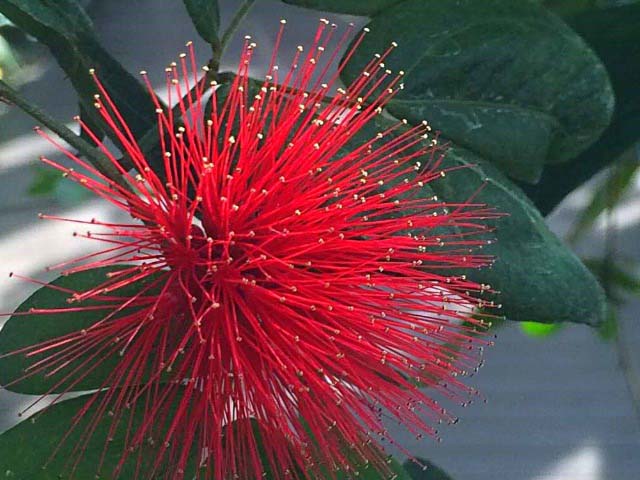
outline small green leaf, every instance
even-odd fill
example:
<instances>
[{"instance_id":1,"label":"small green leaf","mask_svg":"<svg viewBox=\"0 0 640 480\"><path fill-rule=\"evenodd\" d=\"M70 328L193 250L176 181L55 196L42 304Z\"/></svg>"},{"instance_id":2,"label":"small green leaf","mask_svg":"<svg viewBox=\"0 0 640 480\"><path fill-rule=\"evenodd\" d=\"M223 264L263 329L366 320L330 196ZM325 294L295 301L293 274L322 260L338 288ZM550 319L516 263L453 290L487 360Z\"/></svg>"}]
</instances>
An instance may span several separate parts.
<instances>
[{"instance_id":1,"label":"small green leaf","mask_svg":"<svg viewBox=\"0 0 640 480\"><path fill-rule=\"evenodd\" d=\"M220 18L219 15L218 0L183 0L186 8L199 35L206 41L211 44L217 43Z\"/></svg>"},{"instance_id":2,"label":"small green leaf","mask_svg":"<svg viewBox=\"0 0 640 480\"><path fill-rule=\"evenodd\" d=\"M640 48L640 3L604 9L591 10L565 19L586 41L598 55L606 67L614 89L616 104L611 123L597 141L575 159L562 165L548 165L539 183L534 186L524 186L526 192L543 214L548 214L565 196L606 166L615 161L626 151L640 139Z\"/></svg>"},{"instance_id":3,"label":"small green leaf","mask_svg":"<svg viewBox=\"0 0 640 480\"><path fill-rule=\"evenodd\" d=\"M403 465L404 469L408 474L409 478L412 480L454 480L446 472L431 462L422 458L416 457L417 462L408 460Z\"/></svg>"},{"instance_id":4,"label":"small green leaf","mask_svg":"<svg viewBox=\"0 0 640 480\"><path fill-rule=\"evenodd\" d=\"M549 324L534 322L521 322L520 325L522 331L527 335L531 337L539 338L543 338L551 335L557 332L563 328L563 324Z\"/></svg>"},{"instance_id":5,"label":"small green leaf","mask_svg":"<svg viewBox=\"0 0 640 480\"><path fill-rule=\"evenodd\" d=\"M285 3L317 10L354 15L367 16L372 16L403 1L404 0L283 0Z\"/></svg>"},{"instance_id":6,"label":"small green leaf","mask_svg":"<svg viewBox=\"0 0 640 480\"><path fill-rule=\"evenodd\" d=\"M27 191L28 194L32 196L48 196L53 194L56 190L63 177L60 174L60 172L54 169L45 167L39 165L34 170L34 177Z\"/></svg>"},{"instance_id":7,"label":"small green leaf","mask_svg":"<svg viewBox=\"0 0 640 480\"><path fill-rule=\"evenodd\" d=\"M27 315L14 315L9 318L0 331L0 355L4 355L20 349L88 328L108 314L108 309L99 309L61 313L42 313ZM107 273L129 268L123 265L98 268L60 277L38 290L19 306L16 312L28 312L31 308L44 309L63 309L71 306L67 301L71 294L55 288L68 289L79 292L85 291L103 284L107 279ZM87 361L91 353L84 353L75 358L60 371L53 375L47 376L43 373L32 375L7 387L12 391L20 393L39 394L47 393L71 372ZM23 377L26 369L43 358L43 354L27 357L21 353L0 357L0 385L7 385ZM114 354L95 358L91 363L92 371L78 383L73 386L73 390L86 390L99 388L117 363L120 356ZM153 280L154 276L113 291L113 295L129 298ZM73 302L74 307L95 305L94 301ZM65 391L67 382L53 390L58 392Z\"/></svg>"},{"instance_id":8,"label":"small green leaf","mask_svg":"<svg viewBox=\"0 0 640 480\"><path fill-rule=\"evenodd\" d=\"M606 71L592 50L559 18L532 2L505 0L406 0L401 5L375 16L368 26L371 30L341 74L345 83L355 80L375 53L385 51L393 40L400 45L384 64L393 71L403 70L407 73L404 87L388 105L389 111L398 118L404 117L416 124L425 119L446 137L496 165L513 178L534 183L540 178L544 164L569 160L593 143L609 123L613 107L613 97Z\"/></svg>"}]
</instances>

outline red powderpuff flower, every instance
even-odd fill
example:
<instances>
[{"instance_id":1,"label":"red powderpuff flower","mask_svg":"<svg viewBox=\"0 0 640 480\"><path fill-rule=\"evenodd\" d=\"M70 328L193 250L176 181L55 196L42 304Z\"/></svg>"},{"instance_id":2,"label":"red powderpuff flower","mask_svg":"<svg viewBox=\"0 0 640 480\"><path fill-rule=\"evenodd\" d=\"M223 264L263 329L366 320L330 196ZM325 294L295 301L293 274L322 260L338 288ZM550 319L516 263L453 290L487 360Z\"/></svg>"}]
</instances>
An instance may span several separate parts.
<instances>
[{"instance_id":1,"label":"red powderpuff flower","mask_svg":"<svg viewBox=\"0 0 640 480\"><path fill-rule=\"evenodd\" d=\"M82 257L63 272L68 274L105 266L117 266L100 286L84 291L69 291L71 305L54 312L105 308L105 318L87 328L20 351L43 358L27 375L64 371L73 359L77 363L51 391L69 391L107 359L120 355L102 387L117 387L92 395L71 426L73 430L84 415L91 417L73 463L81 462L84 446L98 422L110 421L110 436L122 428L126 434L115 477L127 462L137 462L135 478L255 478L270 470L274 478L297 478L365 468L387 469L378 443L393 440L385 428L385 416L397 421L416 435L436 435L435 422L456 420L435 401L434 394L463 401L476 392L455 378L478 365L484 322L470 316L486 286L439 272L486 266L492 259L472 251L486 242L477 235L489 230L483 221L496 215L481 204L445 204L424 190L446 173L439 167L443 152L427 123L411 128L401 121L358 142L356 136L372 126L387 101L402 87L400 75L385 69L383 62L395 45L373 59L353 84L334 90L338 74L319 64L324 55L333 63L339 51L325 52L334 30L323 19L310 49L299 48L290 68L281 76L273 56L265 80L253 91L247 75L255 45L247 38L227 99L196 74L193 50L166 69L169 99L178 98L180 118L161 107L144 72L143 77L156 103L162 168L155 171L98 79L97 110L115 133L136 171L125 171L104 144L94 140L128 184L116 182L63 148L82 171L70 169L52 160L43 160L135 218L130 224L88 222L95 230L85 236L108 244L101 256ZM118 295L120 287L140 284L136 294ZM152 459L135 453L153 444ZM340 40L338 49L348 40L349 30ZM204 109L210 93L212 109Z\"/></svg>"}]
</instances>

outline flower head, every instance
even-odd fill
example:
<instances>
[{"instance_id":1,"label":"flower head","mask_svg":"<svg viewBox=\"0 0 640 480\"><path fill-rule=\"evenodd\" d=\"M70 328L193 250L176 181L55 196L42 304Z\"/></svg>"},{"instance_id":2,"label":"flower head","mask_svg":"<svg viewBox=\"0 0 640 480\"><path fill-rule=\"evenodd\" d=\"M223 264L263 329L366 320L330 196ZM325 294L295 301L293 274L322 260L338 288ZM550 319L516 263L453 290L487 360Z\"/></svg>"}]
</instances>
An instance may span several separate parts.
<instances>
[{"instance_id":1,"label":"flower head","mask_svg":"<svg viewBox=\"0 0 640 480\"><path fill-rule=\"evenodd\" d=\"M475 392L457 378L478 365L478 349L487 342L475 330L484 324L470 315L485 287L448 271L485 266L492 260L472 250L486 242L477 235L488 230L484 220L495 214L478 204L445 204L429 192L429 185L446 174L439 166L443 151L427 123L412 128L399 121L377 132L376 122L386 102L402 87L402 72L394 74L383 65L394 46L374 58L354 83L336 89L337 74L320 65L327 55L332 63L338 53L325 51L335 29L323 20L309 49L300 47L289 69L277 69L275 51L265 79L255 85L247 76L255 45L246 39L235 79L223 88L196 73L192 48L166 69L169 102L177 101L180 116L162 107L143 71L143 78L157 104L158 136L163 154L156 159L145 155L97 77L96 107L118 138L134 169L127 171L96 137L99 147L126 182L116 182L70 152L64 151L80 168L71 169L47 158L43 160L131 215L130 224L90 222L92 230L87 237L107 244L101 255L84 258L63 270L68 274L100 267L112 267L103 283L86 291L70 291L70 309L105 308L104 318L87 328L24 350L47 358L27 375L63 369L70 359L87 355L86 369L70 372L55 390L70 390L106 358L118 357L101 386L112 388L92 396L78 416L91 415L90 426L105 421L127 433L119 466L133 460L138 478L254 478L269 470L276 479L360 468L385 468L378 442L393 439L386 430L384 416L395 419L416 435L437 435L434 423L455 419L433 399L434 394L463 400ZM153 457L144 459L135 452L153 443ZM136 286L135 293L121 294L126 286Z\"/></svg>"}]
</instances>

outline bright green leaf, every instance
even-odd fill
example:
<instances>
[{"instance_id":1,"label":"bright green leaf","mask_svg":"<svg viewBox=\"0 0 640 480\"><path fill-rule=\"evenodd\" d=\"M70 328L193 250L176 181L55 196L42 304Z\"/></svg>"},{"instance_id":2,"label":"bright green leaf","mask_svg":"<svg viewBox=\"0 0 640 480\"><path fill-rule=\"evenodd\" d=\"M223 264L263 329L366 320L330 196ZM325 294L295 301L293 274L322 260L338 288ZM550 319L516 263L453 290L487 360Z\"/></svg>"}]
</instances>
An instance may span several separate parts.
<instances>
[{"instance_id":1,"label":"bright green leaf","mask_svg":"<svg viewBox=\"0 0 640 480\"><path fill-rule=\"evenodd\" d=\"M106 316L109 311L101 309L76 312L23 315L14 315L9 318L0 331L0 355L8 353L71 333L86 329ZM80 355L59 372L50 376L39 373L24 379L8 387L12 391L20 393L39 394L46 393L68 374L88 360L89 354ZM52 286L81 292L103 284L107 279L106 273L121 270L127 266L115 266L98 268L60 277L51 282ZM16 312L28 312L31 308L46 309L57 309L68 308L69 293L45 286L38 290L19 306ZM42 359L43 355L26 356L21 353L0 358L0 385L6 385L23 377L25 369ZM83 380L73 386L73 390L86 390L99 388L121 357L113 355L98 357L91 362L91 367L96 366ZM113 294L128 298L152 281L152 277L114 291ZM73 307L93 305L91 301L73 302ZM53 391L65 391L67 382L57 388Z\"/></svg>"},{"instance_id":2,"label":"bright green leaf","mask_svg":"<svg viewBox=\"0 0 640 480\"><path fill-rule=\"evenodd\" d=\"M531 337L539 338L543 338L553 334L559 331L563 326L562 324L552 324L533 322L522 322L520 325L522 331L527 335Z\"/></svg>"},{"instance_id":3,"label":"bright green leaf","mask_svg":"<svg viewBox=\"0 0 640 480\"><path fill-rule=\"evenodd\" d=\"M217 43L220 18L218 4L218 0L183 0L186 8L199 35L210 44Z\"/></svg>"},{"instance_id":4,"label":"bright green leaf","mask_svg":"<svg viewBox=\"0 0 640 480\"><path fill-rule=\"evenodd\" d=\"M608 125L613 107L613 95L605 69L586 43L557 17L535 3L506 0L406 0L400 6L375 16L369 25L371 30L343 72L343 80L348 84L357 77L374 53L384 51L394 40L400 45L384 64L393 71L403 70L407 73L404 88L389 104L388 110L398 118L404 117L414 124L425 119L445 136L493 163L514 178L529 182L537 182L545 162L568 161L589 146Z\"/></svg>"}]
</instances>

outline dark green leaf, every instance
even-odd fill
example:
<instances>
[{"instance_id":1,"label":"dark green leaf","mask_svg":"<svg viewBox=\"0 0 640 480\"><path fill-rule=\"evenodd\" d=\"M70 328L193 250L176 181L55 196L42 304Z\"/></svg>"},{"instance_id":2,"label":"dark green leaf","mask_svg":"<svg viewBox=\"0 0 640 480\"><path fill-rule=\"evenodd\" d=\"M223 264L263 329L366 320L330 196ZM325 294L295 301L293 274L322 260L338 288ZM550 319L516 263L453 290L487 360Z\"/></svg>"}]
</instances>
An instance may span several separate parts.
<instances>
[{"instance_id":1,"label":"dark green leaf","mask_svg":"<svg viewBox=\"0 0 640 480\"><path fill-rule=\"evenodd\" d=\"M347 473L342 471L336 472L336 480L351 480L355 478L359 480L386 480L393 477L396 480L411 480L411 478L400 463L394 458L388 458L388 467L391 473L391 477L388 472L380 472L369 466L360 469L357 476L354 476L353 473ZM332 478L331 476L327 475L327 479Z\"/></svg>"},{"instance_id":2,"label":"dark green leaf","mask_svg":"<svg viewBox=\"0 0 640 480\"><path fill-rule=\"evenodd\" d=\"M401 2L403 0L283 0L285 3L299 6L323 11L348 14L366 16L372 16L377 13Z\"/></svg>"},{"instance_id":3,"label":"dark green leaf","mask_svg":"<svg viewBox=\"0 0 640 480\"><path fill-rule=\"evenodd\" d=\"M0 435L0 470L8 478L19 480L56 480L69 477L74 460L79 459L73 478L81 479L112 478L124 449L131 446L127 441L127 432L133 432L142 425L143 419L148 418L148 409L144 396L119 418L110 416L100 409L100 404L107 394L97 393L91 397L85 396L61 402L10 429ZM183 398L181 391L173 397L167 416L162 415L153 426L153 436L157 438L154 444L147 441L130 455L119 474L118 478L127 479L134 478L138 458L142 459L140 476L147 478L144 474L156 459L159 441L164 437L176 413L176 408ZM251 426L265 471L261 478L272 479L273 475L270 470L258 422L251 418ZM360 470L358 478L365 480L385 480L389 478L388 471L381 475L370 467ZM412 480L395 459L389 459L389 468L397 480ZM191 479L195 473L195 462L201 460L202 451L191 454L184 477ZM78 413L91 398L95 398L74 429L70 429ZM99 419L95 430L88 441L82 435L91 424L96 414ZM325 478L344 480L354 478L339 471ZM97 472L105 444L107 448L102 468ZM240 421L231 423L238 432L245 432L247 428L238 429ZM165 478L166 470L160 469L156 478ZM79 446L83 448L83 455L74 449ZM69 430L71 434L63 442L63 437ZM271 437L269 441L287 441L283 438L275 440ZM224 436L230 426L223 428ZM116 420L113 431L109 431ZM156 398L162 398L161 391ZM51 457L58 446L56 455Z\"/></svg>"},{"instance_id":4,"label":"dark green leaf","mask_svg":"<svg viewBox=\"0 0 640 480\"><path fill-rule=\"evenodd\" d=\"M553 165L547 167L539 184L535 186L525 186L525 191L544 214L548 213L568 194L604 167L612 163L640 139L640 48L640 3L635 3L630 5L585 12L565 19L586 41L595 51L606 66L615 93L616 105L611 123L602 135L600 139L575 159L563 165Z\"/></svg>"},{"instance_id":5,"label":"dark green leaf","mask_svg":"<svg viewBox=\"0 0 640 480\"><path fill-rule=\"evenodd\" d=\"M98 411L99 402L95 402L83 416L67 438L63 442L63 437L71 427L76 415L88 400L88 395L73 399L61 402L10 429L0 435L0 470L4 478L19 480L55 480L72 478L77 479L111 479L127 444L127 432L140 426L146 414L145 402L141 401L136 402L135 407L126 412L113 432L109 432L114 419L102 411L95 430L88 441L82 436L90 426L92 418ZM158 447L145 442L141 448L131 453L117 478L126 479L136 478L136 468L139 457L142 461L142 472L149 468L155 459ZM154 425L154 431L166 432L166 425ZM75 459L79 459L73 477L69 476ZM102 469L98 471L104 448L106 448ZM58 446L57 454L46 464ZM83 452L81 457L76 447L82 448ZM106 394L96 394L98 400ZM112 441L107 442L108 435L112 437ZM132 423L128 425L130 418Z\"/></svg>"},{"instance_id":6,"label":"dark green leaf","mask_svg":"<svg viewBox=\"0 0 640 480\"><path fill-rule=\"evenodd\" d=\"M136 79L101 46L96 37L89 19L75 0L64 0L55 3L44 0L0 0L0 12L25 31L36 37L39 41L48 46L58 62L68 76L79 95L88 116L92 117L94 123L102 126L105 132L118 144L118 139L107 127L93 108L94 98L97 89L88 72L93 67L137 139L154 126L156 120L155 107L145 87Z\"/></svg>"},{"instance_id":7,"label":"dark green leaf","mask_svg":"<svg viewBox=\"0 0 640 480\"><path fill-rule=\"evenodd\" d=\"M542 5L560 15L570 15L587 10L598 8L600 5L601 1L597 0L538 0Z\"/></svg>"},{"instance_id":8,"label":"dark green leaf","mask_svg":"<svg viewBox=\"0 0 640 480\"><path fill-rule=\"evenodd\" d=\"M417 462L408 460L403 465L404 468L411 480L454 480L440 468L431 462L427 460L418 457L416 458Z\"/></svg>"},{"instance_id":9,"label":"dark green leaf","mask_svg":"<svg viewBox=\"0 0 640 480\"><path fill-rule=\"evenodd\" d=\"M399 6L374 17L369 26L371 30L342 74L346 84L357 77L375 52L384 51L393 40L400 46L385 63L394 71L403 70L407 72L405 87L389 105L388 110L397 117L406 117L412 124L426 119L447 137L495 164L512 177L529 182L537 182L545 162L559 162L571 159L591 144L609 123L613 104L613 97L606 71L590 48L556 16L534 3L505 0L407 0Z\"/></svg>"},{"instance_id":10,"label":"dark green leaf","mask_svg":"<svg viewBox=\"0 0 640 480\"><path fill-rule=\"evenodd\" d=\"M107 315L109 311L103 309L76 312L11 316L0 331L0 355L8 353L87 328ZM10 390L21 393L38 394L46 393L68 374L88 359L88 354L83 354L74 359L71 363L55 375L47 376L40 373L24 379L8 387ZM52 286L80 292L99 286L107 280L107 273L120 270L127 266L115 266L98 268L60 277L51 282ZM31 308L44 309L68 308L69 293L45 286L38 290L19 306L16 312L28 312ZM21 353L0 358L0 385L6 385L22 377L25 369L42 359L43 355L26 356ZM96 366L97 359L91 364L97 367L80 382L73 386L73 390L86 390L100 387L120 358L114 354L105 358ZM126 298L132 296L152 279L135 283L114 291L114 295L119 295ZM73 302L74 307L92 305L96 302L84 301L77 303ZM65 391L64 385L57 387L55 391Z\"/></svg>"},{"instance_id":11,"label":"dark green leaf","mask_svg":"<svg viewBox=\"0 0 640 480\"><path fill-rule=\"evenodd\" d=\"M43 0L1 0L0 5L0 12L15 24L34 36L51 36L52 40L54 36L59 36L71 41L81 32L92 35L94 30L91 21L80 5L77 0L58 0L54 2Z\"/></svg>"},{"instance_id":12,"label":"dark green leaf","mask_svg":"<svg viewBox=\"0 0 640 480\"><path fill-rule=\"evenodd\" d=\"M187 10L198 33L204 40L211 44L217 43L220 18L219 15L218 0L183 0Z\"/></svg>"},{"instance_id":13,"label":"dark green leaf","mask_svg":"<svg viewBox=\"0 0 640 480\"><path fill-rule=\"evenodd\" d=\"M511 320L550 323L567 321L596 325L604 320L605 297L602 289L592 274L573 253L549 230L540 214L518 187L506 178L498 169L471 152L451 144L442 163L442 169L459 168L430 183L430 188L443 202L464 203L476 194L473 200L492 207L506 216L492 222L497 230L489 235L494 242L479 252L492 255L497 259L493 267L463 272L476 282L488 284L500 293L490 298L503 306L501 312ZM379 116L361 132L355 140L358 144L389 128L390 121Z\"/></svg>"},{"instance_id":14,"label":"dark green leaf","mask_svg":"<svg viewBox=\"0 0 640 480\"><path fill-rule=\"evenodd\" d=\"M97 122L93 110L87 110L81 101L79 104L80 117L83 123L86 124L95 136L102 141L106 135L102 128L101 122ZM82 128L80 135L84 140L90 143L95 146L97 145L91 136Z\"/></svg>"},{"instance_id":15,"label":"dark green leaf","mask_svg":"<svg viewBox=\"0 0 640 480\"><path fill-rule=\"evenodd\" d=\"M553 324L533 322L522 322L520 325L522 331L527 335L531 337L538 338L542 338L547 337L559 331L563 326L563 324Z\"/></svg>"},{"instance_id":16,"label":"dark green leaf","mask_svg":"<svg viewBox=\"0 0 640 480\"><path fill-rule=\"evenodd\" d=\"M567 321L596 325L604 320L605 297L602 289L594 277L570 249L559 240L547 227L543 218L518 187L505 178L497 169L466 150L452 146L447 154L442 166L467 166L432 183L431 187L443 200L451 202L464 202L484 184L484 187L476 199L507 215L497 222L494 243L485 248L484 252L496 256L496 263L490 268L473 271L468 274L476 281L489 284L501 293L494 299L503 306L502 313L512 320L551 323Z\"/></svg>"}]
</instances>

